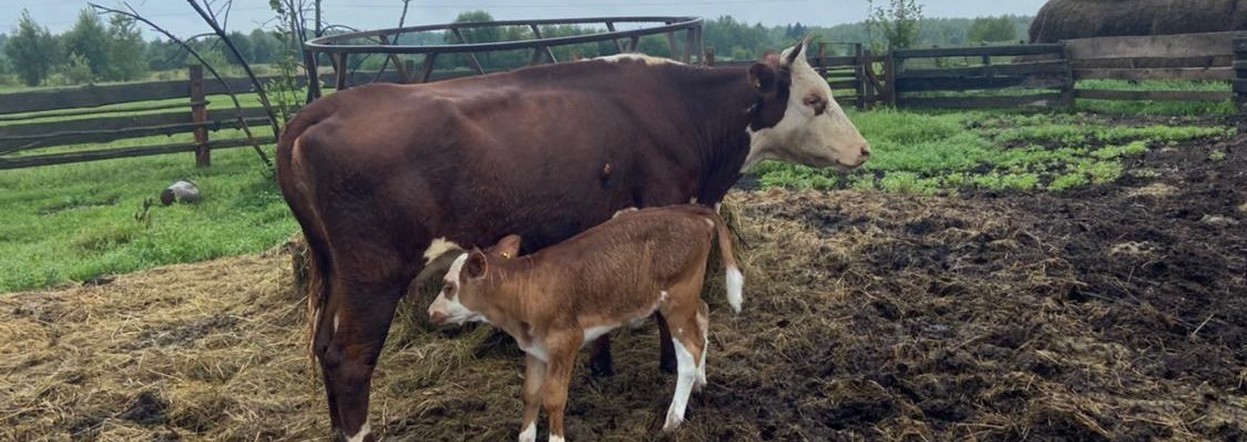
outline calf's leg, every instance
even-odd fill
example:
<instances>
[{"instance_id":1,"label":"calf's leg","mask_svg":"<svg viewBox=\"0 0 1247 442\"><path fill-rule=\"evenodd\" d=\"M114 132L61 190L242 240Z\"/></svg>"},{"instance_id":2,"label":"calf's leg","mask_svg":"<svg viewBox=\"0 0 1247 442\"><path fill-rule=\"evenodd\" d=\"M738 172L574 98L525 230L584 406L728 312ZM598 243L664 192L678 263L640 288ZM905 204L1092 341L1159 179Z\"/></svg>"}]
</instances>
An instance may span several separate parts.
<instances>
[{"instance_id":1,"label":"calf's leg","mask_svg":"<svg viewBox=\"0 0 1247 442\"><path fill-rule=\"evenodd\" d=\"M542 388L546 374L546 363L531 355L527 355L525 377L522 394L524 405L522 427L518 438L519 442L536 442L536 424L542 402Z\"/></svg>"},{"instance_id":2,"label":"calf's leg","mask_svg":"<svg viewBox=\"0 0 1247 442\"><path fill-rule=\"evenodd\" d=\"M562 333L549 337L546 342L549 358L545 379L541 388L542 392L542 407L548 416L549 424L549 442L564 442L564 431L563 418L568 395L568 391L576 354L583 341L583 330L574 332Z\"/></svg>"},{"instance_id":3,"label":"calf's leg","mask_svg":"<svg viewBox=\"0 0 1247 442\"><path fill-rule=\"evenodd\" d=\"M706 355L708 352L709 309L707 303L701 300L696 320L702 336L702 349L698 363L698 373L694 388L699 391L707 383L705 371L705 367Z\"/></svg>"},{"instance_id":4,"label":"calf's leg","mask_svg":"<svg viewBox=\"0 0 1247 442\"><path fill-rule=\"evenodd\" d=\"M700 383L701 373L701 364L704 360L704 353L707 340L708 316L702 314L702 309L705 304L700 298L701 273L696 273L690 278L669 289L668 301L660 308L672 333L672 339L677 361L677 380L676 387L662 431L671 432L683 422L689 398L694 387Z\"/></svg>"}]
</instances>

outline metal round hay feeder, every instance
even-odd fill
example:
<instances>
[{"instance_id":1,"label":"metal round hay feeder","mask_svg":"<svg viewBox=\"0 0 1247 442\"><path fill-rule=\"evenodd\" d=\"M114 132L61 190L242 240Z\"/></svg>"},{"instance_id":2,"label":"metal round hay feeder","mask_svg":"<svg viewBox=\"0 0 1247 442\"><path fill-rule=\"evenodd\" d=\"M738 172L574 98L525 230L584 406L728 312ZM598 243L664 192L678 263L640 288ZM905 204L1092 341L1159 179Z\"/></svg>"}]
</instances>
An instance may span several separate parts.
<instances>
[{"instance_id":1,"label":"metal round hay feeder","mask_svg":"<svg viewBox=\"0 0 1247 442\"><path fill-rule=\"evenodd\" d=\"M336 89L341 90L359 84L377 82L420 83L508 70L524 66L510 66L504 69L491 68L482 63L478 55L508 51L528 51L527 66L560 62L554 50L562 47L606 42L614 53L638 52L643 37L665 35L672 57L687 63L706 64L702 35L703 19L696 17L641 16L471 22L439 24L354 32L318 37L304 43L304 61L308 74L317 72L318 56L327 55L333 67ZM507 41L473 42L473 36L486 32L494 32L499 36L505 29L525 29L522 39ZM382 54L386 59L380 70L374 73L361 73L351 67L352 60ZM399 44L406 36L440 32L447 44ZM448 72L437 72L438 60L457 55L466 61L466 68ZM553 37L543 36L543 30L556 29L561 26L582 30L591 29L599 32ZM320 96L319 81L309 82L309 99ZM410 56L423 56L418 69ZM621 25L636 29L620 29ZM387 73L389 65L395 69Z\"/></svg>"}]
</instances>

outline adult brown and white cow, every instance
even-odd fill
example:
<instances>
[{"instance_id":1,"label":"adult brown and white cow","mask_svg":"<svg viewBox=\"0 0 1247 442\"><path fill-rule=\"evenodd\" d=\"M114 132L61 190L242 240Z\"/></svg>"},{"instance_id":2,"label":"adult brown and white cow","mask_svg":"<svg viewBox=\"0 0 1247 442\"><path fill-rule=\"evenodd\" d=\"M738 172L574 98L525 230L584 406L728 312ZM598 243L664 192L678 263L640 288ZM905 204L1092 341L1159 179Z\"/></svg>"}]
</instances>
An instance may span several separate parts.
<instances>
[{"instance_id":1,"label":"adult brown and white cow","mask_svg":"<svg viewBox=\"0 0 1247 442\"><path fill-rule=\"evenodd\" d=\"M511 232L524 237L526 254L568 238L606 220L620 209L694 202L715 207L745 169L767 158L818 167L856 167L868 159L868 144L834 100L828 85L804 59L806 41L747 67L708 68L631 55L527 68L505 73L418 85L366 85L330 95L307 106L290 122L278 145L278 175L283 195L302 228L311 252L309 301L313 351L321 365L335 439L373 440L367 421L371 377L397 305L411 281L435 259L448 252L489 245ZM610 371L604 336L594 356L594 372ZM674 355L668 331L661 329L664 355Z\"/></svg>"}]
</instances>

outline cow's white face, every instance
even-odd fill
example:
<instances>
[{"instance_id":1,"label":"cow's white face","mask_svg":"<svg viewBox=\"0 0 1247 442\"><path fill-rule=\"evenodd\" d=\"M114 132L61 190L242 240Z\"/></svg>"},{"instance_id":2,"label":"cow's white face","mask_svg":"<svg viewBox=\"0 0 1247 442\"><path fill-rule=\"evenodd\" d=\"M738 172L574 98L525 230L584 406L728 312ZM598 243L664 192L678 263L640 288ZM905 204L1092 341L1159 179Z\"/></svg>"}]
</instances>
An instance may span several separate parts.
<instances>
[{"instance_id":1,"label":"cow's white face","mask_svg":"<svg viewBox=\"0 0 1247 442\"><path fill-rule=\"evenodd\" d=\"M762 161L769 159L820 168L835 165L850 168L860 166L869 158L870 150L867 142L834 99L829 85L807 61L804 54L808 40L784 51L779 58L779 68L790 72L791 80L786 109L778 123L773 126L754 131L750 129L751 142L750 151L744 165L745 171Z\"/></svg>"}]
</instances>

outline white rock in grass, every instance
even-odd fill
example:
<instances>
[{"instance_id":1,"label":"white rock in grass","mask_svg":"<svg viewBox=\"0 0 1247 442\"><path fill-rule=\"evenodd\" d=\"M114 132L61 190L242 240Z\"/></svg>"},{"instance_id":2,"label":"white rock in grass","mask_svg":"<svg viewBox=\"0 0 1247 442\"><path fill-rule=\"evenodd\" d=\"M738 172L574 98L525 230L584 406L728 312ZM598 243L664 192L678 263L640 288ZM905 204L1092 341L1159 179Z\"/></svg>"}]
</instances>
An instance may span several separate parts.
<instances>
[{"instance_id":1,"label":"white rock in grass","mask_svg":"<svg viewBox=\"0 0 1247 442\"><path fill-rule=\"evenodd\" d=\"M201 200L201 196L198 187L193 183L186 181L177 181L162 192L160 197L163 205L167 206L173 204L176 200L185 203L195 203Z\"/></svg>"}]
</instances>

